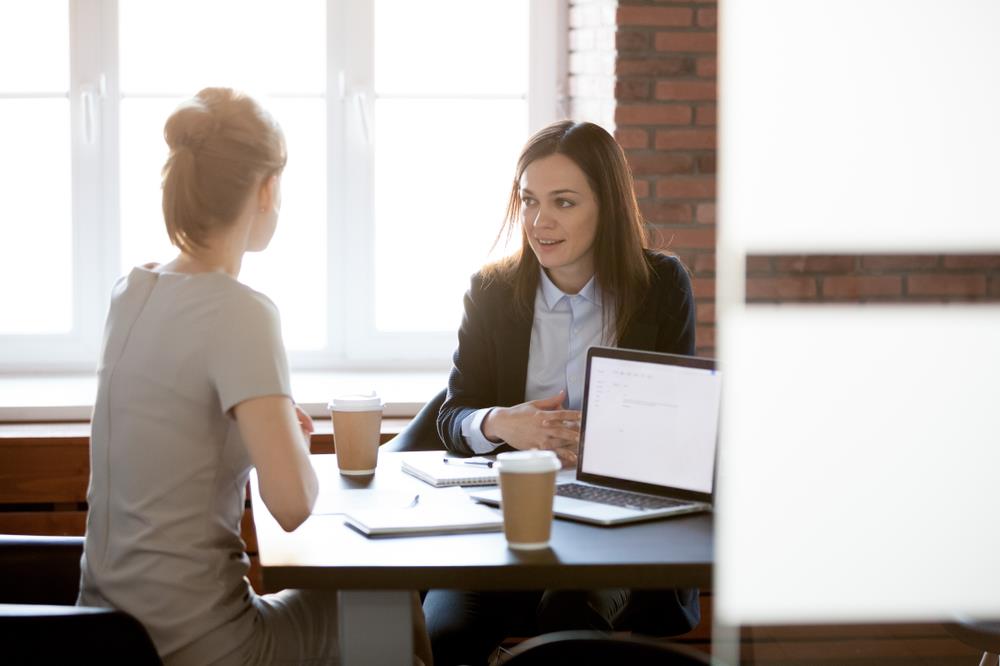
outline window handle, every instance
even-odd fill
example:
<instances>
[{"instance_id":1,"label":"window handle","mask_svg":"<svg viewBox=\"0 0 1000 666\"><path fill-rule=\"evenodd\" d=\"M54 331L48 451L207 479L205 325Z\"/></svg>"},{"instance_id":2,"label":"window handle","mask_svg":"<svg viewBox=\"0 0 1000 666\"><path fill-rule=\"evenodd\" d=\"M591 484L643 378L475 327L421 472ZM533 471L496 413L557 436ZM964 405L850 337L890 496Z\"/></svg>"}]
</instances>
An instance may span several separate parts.
<instances>
[{"instance_id":1,"label":"window handle","mask_svg":"<svg viewBox=\"0 0 1000 666\"><path fill-rule=\"evenodd\" d=\"M94 145L97 135L97 128L98 102L105 96L105 76L102 74L96 83L86 84L81 87L82 118L84 141L87 145Z\"/></svg>"},{"instance_id":2,"label":"window handle","mask_svg":"<svg viewBox=\"0 0 1000 666\"><path fill-rule=\"evenodd\" d=\"M359 118L364 139L367 145L372 145L371 137L369 116L367 100L367 93L357 88L348 86L346 74L343 70L338 72L337 81L337 85L340 101L347 102L349 98L353 98Z\"/></svg>"},{"instance_id":3,"label":"window handle","mask_svg":"<svg viewBox=\"0 0 1000 666\"><path fill-rule=\"evenodd\" d=\"M363 134L366 144L371 145L371 134L369 124L369 117L367 99L367 94L363 92L356 92L355 97Z\"/></svg>"}]
</instances>

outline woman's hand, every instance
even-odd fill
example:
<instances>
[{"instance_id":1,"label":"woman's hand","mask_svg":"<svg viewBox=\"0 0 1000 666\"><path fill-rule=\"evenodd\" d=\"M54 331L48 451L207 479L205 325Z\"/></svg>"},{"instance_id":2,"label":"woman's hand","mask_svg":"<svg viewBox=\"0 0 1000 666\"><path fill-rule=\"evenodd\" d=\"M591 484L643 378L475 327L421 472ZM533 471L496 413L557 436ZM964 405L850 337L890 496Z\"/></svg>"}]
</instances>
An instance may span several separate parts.
<instances>
[{"instance_id":1,"label":"woman's hand","mask_svg":"<svg viewBox=\"0 0 1000 666\"><path fill-rule=\"evenodd\" d=\"M295 414L307 445L307 448L311 441L311 436L314 431L314 423L310 416L297 404L294 404Z\"/></svg>"},{"instance_id":2,"label":"woman's hand","mask_svg":"<svg viewBox=\"0 0 1000 666\"><path fill-rule=\"evenodd\" d=\"M556 396L527 402L509 408L499 407L493 409L482 423L483 434L492 441L503 441L517 449L541 449L554 451L565 466L575 465L577 457L581 411L560 409L565 399L565 391L560 391Z\"/></svg>"}]
</instances>

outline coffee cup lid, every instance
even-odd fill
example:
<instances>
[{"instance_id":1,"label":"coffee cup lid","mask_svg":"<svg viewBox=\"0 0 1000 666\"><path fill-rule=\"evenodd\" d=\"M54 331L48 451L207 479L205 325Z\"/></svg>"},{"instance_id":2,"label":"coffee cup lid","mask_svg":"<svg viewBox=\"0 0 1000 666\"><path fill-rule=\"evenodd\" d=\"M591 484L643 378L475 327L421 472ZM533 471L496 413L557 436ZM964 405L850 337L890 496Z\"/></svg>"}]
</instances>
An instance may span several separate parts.
<instances>
[{"instance_id":1,"label":"coffee cup lid","mask_svg":"<svg viewBox=\"0 0 1000 666\"><path fill-rule=\"evenodd\" d=\"M561 464L555 453L547 450L533 449L529 450L508 452L497 455L497 468L502 472L527 473L534 473L555 471L561 469Z\"/></svg>"},{"instance_id":2,"label":"coffee cup lid","mask_svg":"<svg viewBox=\"0 0 1000 666\"><path fill-rule=\"evenodd\" d=\"M362 394L349 394L334 397L328 404L327 408L330 410L343 411L364 411L381 410L384 405L375 391L370 392Z\"/></svg>"}]
</instances>

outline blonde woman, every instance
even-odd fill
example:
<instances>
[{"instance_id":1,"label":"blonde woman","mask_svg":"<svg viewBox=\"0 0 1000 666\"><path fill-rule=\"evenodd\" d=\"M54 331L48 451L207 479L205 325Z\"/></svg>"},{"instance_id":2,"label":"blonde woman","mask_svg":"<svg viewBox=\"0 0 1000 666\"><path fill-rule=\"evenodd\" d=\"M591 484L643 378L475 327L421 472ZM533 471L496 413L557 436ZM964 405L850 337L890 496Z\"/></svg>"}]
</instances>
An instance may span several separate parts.
<instances>
[{"instance_id":1,"label":"blonde woman","mask_svg":"<svg viewBox=\"0 0 1000 666\"><path fill-rule=\"evenodd\" d=\"M162 171L163 211L167 232L180 254L168 264L137 267L115 285L105 331L92 429L89 510L78 604L120 608L142 621L166 664L254 664L335 663L338 650L335 590L291 590L257 596L246 579L249 564L239 530L250 468L257 468L263 502L284 529L292 531L308 518L317 496L318 480L308 458L309 417L293 404L277 309L267 297L238 282L243 253L265 250L274 234L281 202L281 174L287 158L282 132L271 116L250 98L226 88L207 88L182 105L168 119L163 132L171 153ZM420 613L414 635L426 661L429 653Z\"/></svg>"}]
</instances>

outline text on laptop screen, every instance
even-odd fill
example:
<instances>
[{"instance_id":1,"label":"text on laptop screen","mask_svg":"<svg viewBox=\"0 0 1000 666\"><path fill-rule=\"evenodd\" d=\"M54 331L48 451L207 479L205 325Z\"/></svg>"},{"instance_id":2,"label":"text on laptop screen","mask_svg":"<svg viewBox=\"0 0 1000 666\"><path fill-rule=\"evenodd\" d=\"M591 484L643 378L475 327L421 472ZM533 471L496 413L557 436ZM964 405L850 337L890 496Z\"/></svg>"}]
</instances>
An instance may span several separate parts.
<instances>
[{"instance_id":1,"label":"text on laptop screen","mask_svg":"<svg viewBox=\"0 0 1000 666\"><path fill-rule=\"evenodd\" d=\"M591 363L583 453L581 468L586 473L707 493L712 492L714 462L721 391L721 376L714 370L594 356Z\"/></svg>"}]
</instances>

